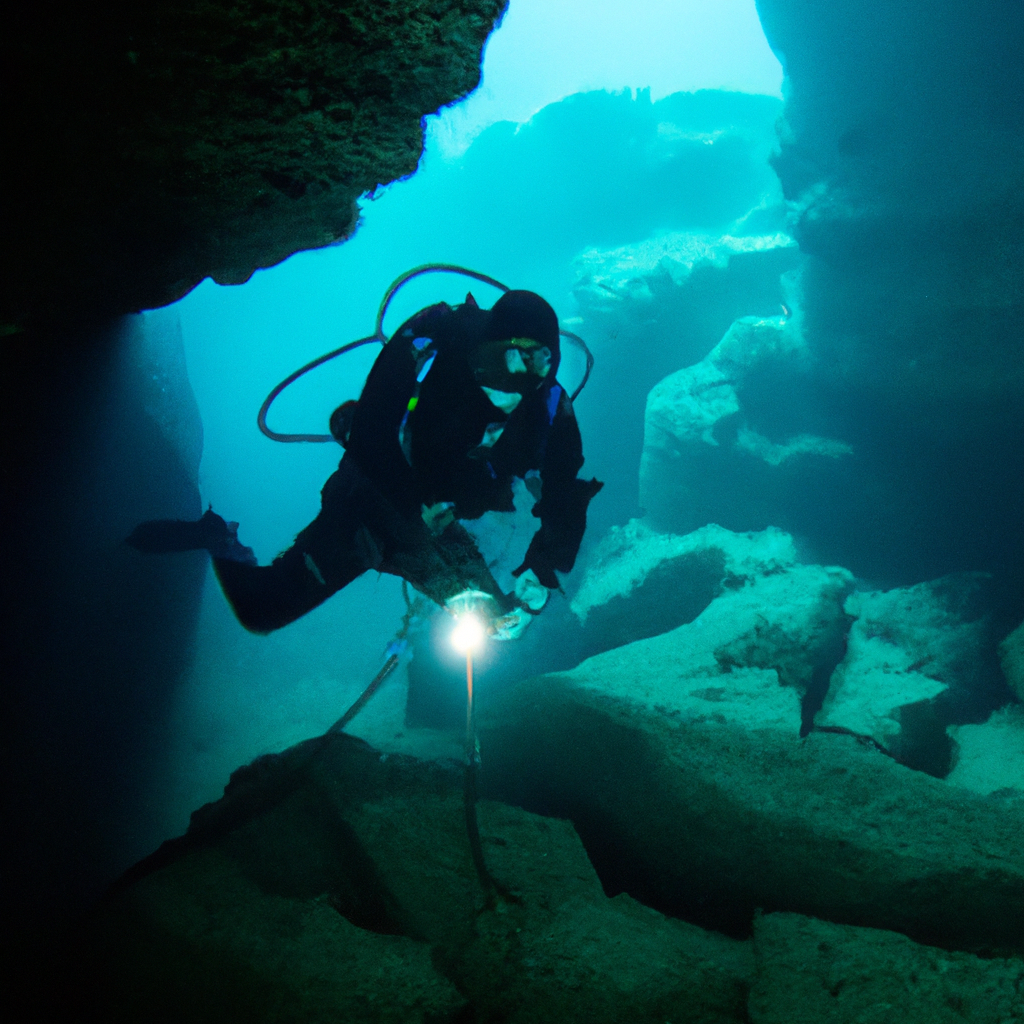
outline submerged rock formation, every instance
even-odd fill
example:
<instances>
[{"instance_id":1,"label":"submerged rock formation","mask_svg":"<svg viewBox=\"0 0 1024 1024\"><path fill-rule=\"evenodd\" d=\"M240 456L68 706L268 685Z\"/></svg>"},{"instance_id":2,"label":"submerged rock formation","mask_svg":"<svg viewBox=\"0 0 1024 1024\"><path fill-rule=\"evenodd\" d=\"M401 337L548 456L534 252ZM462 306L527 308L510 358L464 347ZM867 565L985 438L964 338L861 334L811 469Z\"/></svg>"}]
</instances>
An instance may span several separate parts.
<instances>
[{"instance_id":1,"label":"submerged rock formation","mask_svg":"<svg viewBox=\"0 0 1024 1024\"><path fill-rule=\"evenodd\" d=\"M737 534L712 524L684 536L658 533L644 520L632 520L623 527L613 527L588 557L580 585L569 606L583 627L579 659L638 640L656 636L696 619L719 596L743 587L754 578L791 569L799 560L791 537L773 528L759 533Z\"/></svg>"},{"instance_id":2,"label":"submerged rock formation","mask_svg":"<svg viewBox=\"0 0 1024 1024\"><path fill-rule=\"evenodd\" d=\"M814 719L817 726L839 727L870 738L905 762L943 776L949 771L952 753L943 741L950 717L968 720L979 712L983 715L1006 698L992 658L992 642L981 598L985 578L980 574L965 574L886 592L861 592L851 595L845 606L852 619L845 656L833 675L823 706Z\"/></svg>"},{"instance_id":3,"label":"submerged rock formation","mask_svg":"<svg viewBox=\"0 0 1024 1024\"><path fill-rule=\"evenodd\" d=\"M799 282L804 334L813 362L806 375L784 377L758 390L760 431L775 442L803 431L838 438L853 448L856 474L847 484L821 493L819 520L770 520L815 542L816 556L890 584L914 583L956 571L996 571L1018 595L1024 591L1024 393L1024 233L1024 78L1024 20L1014 2L882 0L866 8L855 0L813 6L798 0L758 0L757 7L768 41L783 62L787 85L780 153L773 162L795 217L792 231L805 258Z\"/></svg>"},{"instance_id":4,"label":"submerged rock formation","mask_svg":"<svg viewBox=\"0 0 1024 1024\"><path fill-rule=\"evenodd\" d=\"M1002 667L1008 685L1020 700L1024 702L1024 622L1019 626L1002 641L999 648Z\"/></svg>"},{"instance_id":5,"label":"submerged rock formation","mask_svg":"<svg viewBox=\"0 0 1024 1024\"><path fill-rule=\"evenodd\" d=\"M75 1008L117 1020L245 1019L255 1021L431 1021L479 1020L595 1022L634 1021L721 1024L742 1020L752 966L749 945L665 917L623 895L608 899L571 825L496 803L479 805L480 831L489 870L502 888L496 899L485 903L465 839L461 777L455 765L432 765L403 755L385 756L347 736L337 735L301 745L236 773L223 800L196 813L190 832L138 866L76 938L83 944L73 964L83 977Z\"/></svg>"},{"instance_id":6,"label":"submerged rock formation","mask_svg":"<svg viewBox=\"0 0 1024 1024\"><path fill-rule=\"evenodd\" d=\"M837 925L792 914L771 914L758 917L753 928L756 977L749 1003L751 1024L837 1024L886 1020L893 1013L905 1024L1001 1024L1024 1019L1024 963L1018 959L984 958L917 945L903 935L872 929Z\"/></svg>"},{"instance_id":7,"label":"submerged rock formation","mask_svg":"<svg viewBox=\"0 0 1024 1024\"><path fill-rule=\"evenodd\" d=\"M207 276L234 284L296 252L343 239L356 227L356 197L415 171L422 149L422 118L470 92L477 85L482 47L507 0L315 0L307 4L174 0L106 1L100 4L25 5L13 13L3 37L5 163L2 219L6 250L19 256L7 267L0 292L0 323L13 326L31 319L122 313L173 302Z\"/></svg>"},{"instance_id":8,"label":"submerged rock formation","mask_svg":"<svg viewBox=\"0 0 1024 1024\"><path fill-rule=\"evenodd\" d=\"M599 362L578 413L587 426L589 410L601 410L586 435L588 463L607 486L593 513L600 527L640 515L635 468L643 446L643 411L646 394L668 373L704 358L738 316L778 316L785 300L782 277L799 266L799 253L787 230L787 215L779 183L767 161L777 143L776 126L783 105L771 97L709 91L671 96L649 106L657 129L622 141L632 164L653 163L641 182L622 175L623 195L603 218L602 227L622 220L622 210L644 201L631 238L599 244L593 237L572 261L577 278L573 290L580 317L565 325L585 335ZM606 195L593 197L607 208Z\"/></svg>"},{"instance_id":9,"label":"submerged rock formation","mask_svg":"<svg viewBox=\"0 0 1024 1024\"><path fill-rule=\"evenodd\" d=\"M735 530L806 527L808 518L820 513L822 503L835 495L839 482L850 479L849 459L855 451L843 438L804 431L789 433L767 432L758 414L782 379L792 385L806 376L811 356L798 325L786 316L767 318L746 317L736 321L706 358L663 379L649 394L645 413L643 454L640 465L640 500L656 529L685 534L710 521ZM808 399L808 410L816 404L811 395L801 394L796 400Z\"/></svg>"},{"instance_id":10,"label":"submerged rock formation","mask_svg":"<svg viewBox=\"0 0 1024 1024\"><path fill-rule=\"evenodd\" d=\"M848 736L813 732L801 740L800 696L755 654L747 664L724 664L715 657L720 641L716 628L699 663L692 654L701 618L668 634L594 657L575 670L525 682L501 711L488 715L480 738L486 784L492 795L572 819L608 888L625 890L653 906L707 926L743 934L757 910L793 910L838 922L896 930L924 943L975 951L1024 948L1024 920L1009 910L1024 900L1024 806L975 795L905 766Z\"/></svg>"},{"instance_id":11,"label":"submerged rock formation","mask_svg":"<svg viewBox=\"0 0 1024 1024\"><path fill-rule=\"evenodd\" d=\"M4 779L3 909L6 920L42 928L77 911L160 836L159 812L152 804L150 784L166 740L164 712L189 654L208 562L205 552L190 552L164 559L144 559L123 541L138 522L152 518L196 518L202 511L197 483L203 431L187 375L176 313L121 318L106 327L55 336L38 332L5 338L4 358L11 385L3 406L6 453L6 481L12 499L6 509L3 596L8 632L2 655L6 710L2 720Z\"/></svg>"},{"instance_id":12,"label":"submerged rock formation","mask_svg":"<svg viewBox=\"0 0 1024 1024\"><path fill-rule=\"evenodd\" d=\"M64 1012L111 1020L190 1020L423 1022L501 1019L517 1024L622 1022L704 1024L856 1024L885 1002L911 1023L1020 1020L1024 961L919 945L896 931L843 924L786 911L756 915L734 939L661 914L623 893L608 898L571 823L489 800L478 805L483 854L498 889L487 898L473 869L465 827L460 771L453 764L429 764L401 754L385 756L350 736L334 735L307 742L236 772L222 799L197 811L189 831L128 872L100 909L78 928L62 969L69 984ZM792 893L775 895L786 906L803 880L806 902L836 902L819 876L852 868L843 890L879 884L860 858L886 837L837 842L809 876L795 820L781 817ZM953 944L974 938L960 914L964 875L952 874L934 910L958 919L945 930ZM841 791L850 795L863 767L835 748L825 774L850 771ZM706 860L690 866L698 889L713 882L722 848L711 842ZM1006 865L996 856L989 876L973 879L978 892L995 894L1007 884ZM632 809L645 835L671 824L644 819L650 801ZM676 793L695 807L703 802L701 788L680 786ZM911 854L891 852L891 861L910 865L927 850L915 845ZM950 839L949 823L938 821L933 851ZM945 845L955 872L970 854ZM806 807L805 824L824 823L820 808ZM723 765L719 786L729 789L734 766ZM582 781L572 773L558 784L571 787ZM821 796L812 785L806 804ZM733 823L750 830L750 817ZM898 919L905 902L888 912Z\"/></svg>"},{"instance_id":13,"label":"submerged rock formation","mask_svg":"<svg viewBox=\"0 0 1024 1024\"><path fill-rule=\"evenodd\" d=\"M1015 793L1024 800L1024 705L1012 704L996 711L983 724L964 724L951 727L948 731L955 745L955 764L947 779L948 783L984 794L995 793L1010 795Z\"/></svg>"}]
</instances>

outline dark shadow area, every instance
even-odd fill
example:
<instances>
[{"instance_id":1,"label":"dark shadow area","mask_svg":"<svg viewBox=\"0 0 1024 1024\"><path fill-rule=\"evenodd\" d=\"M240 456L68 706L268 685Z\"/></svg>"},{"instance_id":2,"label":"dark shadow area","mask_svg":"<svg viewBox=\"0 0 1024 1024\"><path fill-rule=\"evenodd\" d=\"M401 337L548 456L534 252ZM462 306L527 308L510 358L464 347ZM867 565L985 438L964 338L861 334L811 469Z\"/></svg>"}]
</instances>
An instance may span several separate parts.
<instances>
[{"instance_id":1,"label":"dark shadow area","mask_svg":"<svg viewBox=\"0 0 1024 1024\"><path fill-rule=\"evenodd\" d=\"M3 582L9 639L3 651L4 699L3 717L4 913L12 933L58 925L91 900L108 881L160 839L158 811L150 799L151 774L160 761L168 700L189 654L207 562L198 554L146 561L121 542L137 521L156 516L195 516L200 510L196 484L198 421L189 421L191 392L182 397L177 434L159 403L168 383L140 341L140 317L49 333L25 333L4 339L3 425L6 496Z\"/></svg>"}]
</instances>

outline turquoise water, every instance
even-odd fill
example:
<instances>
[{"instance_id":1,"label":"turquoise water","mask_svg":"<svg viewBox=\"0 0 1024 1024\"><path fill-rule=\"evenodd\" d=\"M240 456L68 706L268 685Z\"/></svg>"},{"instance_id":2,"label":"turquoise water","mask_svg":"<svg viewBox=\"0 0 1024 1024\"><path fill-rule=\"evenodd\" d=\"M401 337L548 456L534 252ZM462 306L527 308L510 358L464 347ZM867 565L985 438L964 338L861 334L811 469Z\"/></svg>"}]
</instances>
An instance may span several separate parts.
<instances>
[{"instance_id":1,"label":"turquoise water","mask_svg":"<svg viewBox=\"0 0 1024 1024\"><path fill-rule=\"evenodd\" d=\"M520 122L490 122L510 79L494 73L461 111L428 126L428 145L417 174L363 198L360 228L345 243L298 255L236 287L205 282L175 306L122 319L58 360L64 379L22 404L25 431L53 449L16 537L20 699L8 723L19 808L9 829L20 908L39 915L37 890L69 917L128 864L141 860L71 943L78 975L114 979L99 998L186 1007L213 1017L304 1019L330 988L328 1018L445 1020L866 1021L912 1006L921 1021L1021 1021L1024 895L1024 427L1020 211L1024 25L992 8L887 6L881 33L867 4L823 8L761 0L763 24L788 73L784 97L749 92L777 64L760 64L732 91L663 92L672 41L651 44L651 90L572 92ZM543 295L595 355L594 372L575 405L589 478L600 479L576 565L520 640L484 643L468 662L452 643L452 617L387 574L369 571L298 621L265 637L246 632L231 612L203 551L145 556L123 542L140 520L218 511L265 565L314 517L342 452L336 444L276 444L256 429L256 410L274 385L301 364L371 331L382 294L399 273L427 262L453 262ZM283 432L324 432L332 409L359 394L378 349L369 345L302 378L273 405L269 426ZM467 525L504 590L537 525L524 483L514 513L492 513ZM493 287L434 274L404 288L388 313L387 331L428 303L495 302ZM343 733L330 729L394 655L398 665ZM585 371L581 354L567 348L558 377L570 391ZM469 668L480 728L466 740ZM539 94L534 81L514 97L525 119Z\"/></svg>"},{"instance_id":2,"label":"turquoise water","mask_svg":"<svg viewBox=\"0 0 1024 1024\"><path fill-rule=\"evenodd\" d=\"M796 262L778 182L768 163L782 103L771 97L709 91L651 101L648 92L582 93L545 108L527 124L495 123L457 159L429 151L416 175L364 202L361 226L351 240L337 247L299 255L235 288L206 283L160 317L179 315L189 375L201 410L205 437L199 484L204 502L241 525L240 536L267 563L317 514L320 488L338 462L337 445L272 444L255 429L255 413L270 387L300 365L343 342L370 334L379 302L390 281L411 267L428 262L454 262L546 296L567 328L585 337L597 360L593 378L576 405L587 461L583 474L606 481L605 491L592 506L582 556L609 527L639 513L638 478L646 394L666 373L707 354L737 315L777 315L782 299L780 274ZM173 820L181 822L196 803L215 796L231 768L268 749L278 749L330 725L355 687L372 676L403 609L397 579L370 574L281 634L268 638L249 637L232 621L213 582L208 580L195 660L176 704ZM311 373L282 395L271 410L270 426L280 431L323 432L329 412L343 400L357 396L377 348L371 345ZM410 312L436 301L461 302L470 289L484 306L496 300L498 291L455 276L434 275L411 282L394 301L385 328L394 329ZM539 655L523 651L494 654L503 673L528 673ZM567 345L560 378L571 389L582 379L583 359ZM641 310L658 310L664 323L650 331L633 306L638 297ZM515 528L521 551L535 526L528 515ZM440 704L458 703L457 680ZM556 649L567 646L556 630L546 643ZM635 296L634 279L655 294Z\"/></svg>"}]
</instances>

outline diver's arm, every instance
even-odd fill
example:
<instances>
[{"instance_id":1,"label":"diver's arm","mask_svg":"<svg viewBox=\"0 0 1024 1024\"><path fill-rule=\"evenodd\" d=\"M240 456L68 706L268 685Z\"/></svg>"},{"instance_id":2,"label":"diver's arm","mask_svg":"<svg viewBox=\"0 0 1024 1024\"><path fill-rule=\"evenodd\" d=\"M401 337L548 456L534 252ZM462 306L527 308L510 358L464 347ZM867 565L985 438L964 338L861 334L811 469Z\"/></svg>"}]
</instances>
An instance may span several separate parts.
<instances>
[{"instance_id":1,"label":"diver's arm","mask_svg":"<svg viewBox=\"0 0 1024 1024\"><path fill-rule=\"evenodd\" d=\"M563 391L548 434L541 474L542 493L532 512L541 520L541 525L531 542L523 562L512 574L517 577L530 569L548 589L558 589L559 583L554 571L568 572L573 568L586 526L586 513L589 502L604 484L594 479L588 481L577 479L577 474L583 465L582 442L570 399Z\"/></svg>"}]
</instances>

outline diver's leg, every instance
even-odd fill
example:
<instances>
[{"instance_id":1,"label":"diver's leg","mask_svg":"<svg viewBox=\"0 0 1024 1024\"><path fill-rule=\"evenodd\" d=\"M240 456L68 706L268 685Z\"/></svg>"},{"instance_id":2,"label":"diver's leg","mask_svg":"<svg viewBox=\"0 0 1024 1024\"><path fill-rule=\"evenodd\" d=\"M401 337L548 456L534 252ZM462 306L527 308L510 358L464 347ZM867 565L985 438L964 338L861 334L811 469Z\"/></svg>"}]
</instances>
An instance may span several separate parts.
<instances>
[{"instance_id":1,"label":"diver's leg","mask_svg":"<svg viewBox=\"0 0 1024 1024\"><path fill-rule=\"evenodd\" d=\"M324 573L315 557L296 540L296 544L274 560L270 566L252 565L226 559L213 558L213 565L224 594L241 624L250 631L265 634L289 624L306 614L364 572L366 567L353 561L345 565L345 571Z\"/></svg>"},{"instance_id":2,"label":"diver's leg","mask_svg":"<svg viewBox=\"0 0 1024 1024\"><path fill-rule=\"evenodd\" d=\"M251 549L242 545L237 538L238 523L228 523L210 509L197 521L171 520L147 521L137 526L126 540L129 545L145 553L166 553L193 550L207 550L215 557L256 565L256 559Z\"/></svg>"},{"instance_id":3,"label":"diver's leg","mask_svg":"<svg viewBox=\"0 0 1024 1024\"><path fill-rule=\"evenodd\" d=\"M316 519L298 534L293 545L267 567L214 557L214 567L226 597L242 625L253 632L268 633L300 618L369 569L375 567L376 548L360 518L358 492L361 476L344 459L341 467L327 482L322 491L322 508Z\"/></svg>"}]
</instances>

